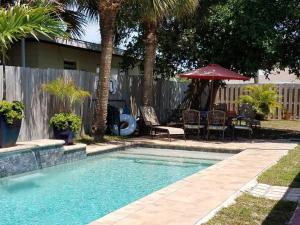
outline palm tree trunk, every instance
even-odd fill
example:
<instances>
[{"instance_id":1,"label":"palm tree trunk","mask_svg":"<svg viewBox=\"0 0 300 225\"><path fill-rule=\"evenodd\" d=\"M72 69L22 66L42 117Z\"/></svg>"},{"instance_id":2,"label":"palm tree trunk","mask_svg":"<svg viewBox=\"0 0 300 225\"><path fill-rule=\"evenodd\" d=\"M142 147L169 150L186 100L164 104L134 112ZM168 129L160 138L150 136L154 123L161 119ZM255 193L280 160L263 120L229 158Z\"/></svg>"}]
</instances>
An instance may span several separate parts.
<instances>
[{"instance_id":1,"label":"palm tree trunk","mask_svg":"<svg viewBox=\"0 0 300 225\"><path fill-rule=\"evenodd\" d=\"M111 64L112 60L113 46L115 27L115 21L118 9L118 5L108 6L108 1L101 1L99 6L100 14L101 43L101 50L100 67L99 82L98 80L96 95L97 93L96 110L96 125L94 131L94 135L95 141L102 141L106 130L107 107L109 94L109 83L111 71ZM121 3L121 1L118 2Z\"/></svg>"},{"instance_id":2,"label":"palm tree trunk","mask_svg":"<svg viewBox=\"0 0 300 225\"><path fill-rule=\"evenodd\" d=\"M5 50L3 50L2 55L2 62L3 78L3 95L2 100L6 100L6 75L5 60Z\"/></svg>"},{"instance_id":3,"label":"palm tree trunk","mask_svg":"<svg viewBox=\"0 0 300 225\"><path fill-rule=\"evenodd\" d=\"M144 24L145 38L144 43L145 41L145 46L144 67L144 72L143 89L142 100L144 105L146 105L151 106L153 102L152 103L153 93L153 78L155 61L157 42L157 23L149 21L145 21Z\"/></svg>"}]
</instances>

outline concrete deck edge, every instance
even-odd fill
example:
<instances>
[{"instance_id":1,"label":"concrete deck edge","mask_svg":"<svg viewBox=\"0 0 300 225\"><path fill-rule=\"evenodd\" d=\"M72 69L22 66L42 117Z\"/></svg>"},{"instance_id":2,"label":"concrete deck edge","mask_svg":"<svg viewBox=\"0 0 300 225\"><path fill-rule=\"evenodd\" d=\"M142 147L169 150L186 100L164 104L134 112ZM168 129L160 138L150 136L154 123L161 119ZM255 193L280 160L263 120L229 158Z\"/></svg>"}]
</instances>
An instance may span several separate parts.
<instances>
[{"instance_id":1,"label":"concrete deck edge","mask_svg":"<svg viewBox=\"0 0 300 225\"><path fill-rule=\"evenodd\" d=\"M273 165L283 156L287 154L287 150L273 150L281 153L278 156L272 157L276 160L270 160L266 165L259 169L257 173L245 182L242 186L223 201L218 204L218 206L208 212L205 216L199 217L198 223L190 223L193 224L201 224L206 219L210 218L218 211L222 208L232 203L234 199L240 195L244 190L254 185L257 177L264 171ZM96 225L105 224L105 221L111 217L114 218L115 214L118 218L119 212L127 211L125 210L133 204L138 204L146 198L150 198L158 194L161 190L152 193L146 196L119 209L95 221L91 223ZM226 159L198 173L204 174L208 172L208 173L216 169L218 169L228 160L232 160L241 154L236 154L228 159ZM187 179L191 177L196 174L192 175L162 189L168 189L168 187L173 185L180 184ZM110 223L106 224L126 224L127 223L121 223L119 219L119 223L117 221ZM130 146L145 146L145 144L140 143ZM257 152L265 150L256 149ZM175 146L169 146L169 148L173 148ZM256 151L252 149L247 151ZM181 146L178 148L182 149ZM152 146L154 145L150 145L150 147ZM289 148L292 149L293 147ZM149 147L149 145L146 146ZM245 152L248 150L244 151Z\"/></svg>"}]
</instances>

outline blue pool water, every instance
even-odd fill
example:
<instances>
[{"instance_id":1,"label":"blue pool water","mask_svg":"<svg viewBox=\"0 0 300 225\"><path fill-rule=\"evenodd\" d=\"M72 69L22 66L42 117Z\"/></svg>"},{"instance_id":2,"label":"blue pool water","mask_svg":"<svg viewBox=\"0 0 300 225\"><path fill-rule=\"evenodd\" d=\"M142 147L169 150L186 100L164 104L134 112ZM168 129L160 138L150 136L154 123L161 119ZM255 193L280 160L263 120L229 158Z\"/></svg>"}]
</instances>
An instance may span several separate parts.
<instances>
[{"instance_id":1,"label":"blue pool water","mask_svg":"<svg viewBox=\"0 0 300 225\"><path fill-rule=\"evenodd\" d=\"M9 177L0 179L0 225L77 225L86 224L107 214L140 198L164 187L174 182L216 163L216 161L193 159L155 156L131 155L119 153L109 153L73 163L57 166L18 176Z\"/></svg>"}]
</instances>

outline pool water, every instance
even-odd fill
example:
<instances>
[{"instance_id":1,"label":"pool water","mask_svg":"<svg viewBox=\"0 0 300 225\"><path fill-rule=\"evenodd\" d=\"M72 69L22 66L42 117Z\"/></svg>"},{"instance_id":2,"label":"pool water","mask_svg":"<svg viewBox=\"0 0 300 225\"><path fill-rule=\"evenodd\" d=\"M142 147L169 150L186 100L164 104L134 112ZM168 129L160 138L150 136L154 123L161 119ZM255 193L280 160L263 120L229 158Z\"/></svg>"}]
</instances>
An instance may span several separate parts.
<instances>
[{"instance_id":1,"label":"pool water","mask_svg":"<svg viewBox=\"0 0 300 225\"><path fill-rule=\"evenodd\" d=\"M57 166L18 176L14 176L0 179L0 225L77 225L86 224L153 192L216 163L217 161L186 158L160 156L123 154L119 152L115 153L104 154L73 163Z\"/></svg>"}]
</instances>

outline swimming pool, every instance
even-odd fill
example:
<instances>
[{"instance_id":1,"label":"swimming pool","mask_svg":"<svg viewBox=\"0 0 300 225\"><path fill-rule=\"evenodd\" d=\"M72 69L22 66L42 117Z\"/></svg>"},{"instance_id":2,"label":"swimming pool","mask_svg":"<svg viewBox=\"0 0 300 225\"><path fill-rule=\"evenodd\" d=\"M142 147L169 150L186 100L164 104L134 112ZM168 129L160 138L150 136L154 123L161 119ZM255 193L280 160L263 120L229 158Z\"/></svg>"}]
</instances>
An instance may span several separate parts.
<instances>
[{"instance_id":1,"label":"swimming pool","mask_svg":"<svg viewBox=\"0 0 300 225\"><path fill-rule=\"evenodd\" d=\"M143 154L142 148L138 151L132 152L128 151L111 153L90 157L85 160L44 169L22 175L9 177L0 179L0 201L1 225L33 225L37 224L50 225L77 225L86 224L153 192L205 168L215 164L219 160L207 160L195 157L180 157L178 152L171 157L165 154Z\"/></svg>"}]
</instances>

